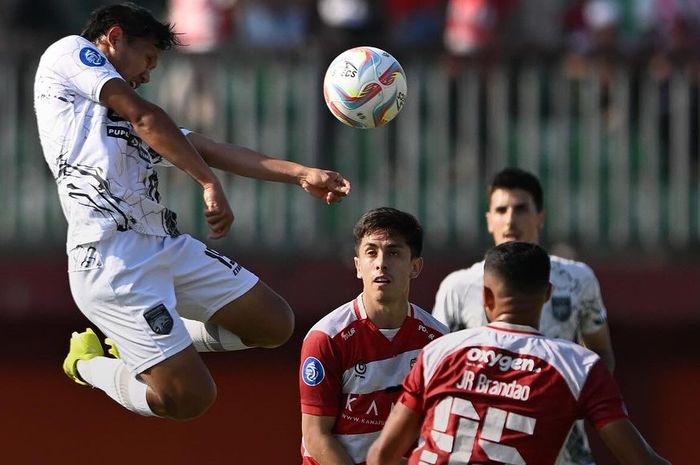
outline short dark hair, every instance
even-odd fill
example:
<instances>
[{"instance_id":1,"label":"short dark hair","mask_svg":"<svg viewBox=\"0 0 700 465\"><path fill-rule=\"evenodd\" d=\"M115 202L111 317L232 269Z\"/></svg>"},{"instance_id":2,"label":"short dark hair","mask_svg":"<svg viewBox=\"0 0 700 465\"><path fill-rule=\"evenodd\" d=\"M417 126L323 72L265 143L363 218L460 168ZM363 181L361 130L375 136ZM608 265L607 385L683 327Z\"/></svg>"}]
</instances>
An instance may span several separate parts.
<instances>
[{"instance_id":1,"label":"short dark hair","mask_svg":"<svg viewBox=\"0 0 700 465\"><path fill-rule=\"evenodd\" d=\"M545 291L550 281L550 259L548 254L541 246L531 243L515 241L503 243L488 250L485 255L484 274L492 274L502 281L507 291L526 295L530 295Z\"/></svg>"},{"instance_id":2,"label":"short dark hair","mask_svg":"<svg viewBox=\"0 0 700 465\"><path fill-rule=\"evenodd\" d=\"M128 40L138 38L155 40L157 49L166 50L181 44L171 24L158 21L148 9L130 2L125 2L119 4L103 6L96 9L91 13L86 25L80 35L92 43L106 33L112 26L119 25L123 30Z\"/></svg>"},{"instance_id":3,"label":"short dark hair","mask_svg":"<svg viewBox=\"0 0 700 465\"><path fill-rule=\"evenodd\" d=\"M496 189L521 189L529 193L532 197L538 212L543 211L543 192L542 187L537 177L531 173L518 168L510 167L502 170L495 174L489 187L488 194L488 200L490 205L491 196Z\"/></svg>"},{"instance_id":4,"label":"short dark hair","mask_svg":"<svg viewBox=\"0 0 700 465\"><path fill-rule=\"evenodd\" d=\"M354 227L353 232L356 253L359 253L359 247L362 240L366 235L376 232L381 231L391 234L397 234L402 236L410 248L412 258L420 257L422 253L423 237L423 228L415 217L410 214L391 207L380 207L368 211L358 220Z\"/></svg>"}]
</instances>

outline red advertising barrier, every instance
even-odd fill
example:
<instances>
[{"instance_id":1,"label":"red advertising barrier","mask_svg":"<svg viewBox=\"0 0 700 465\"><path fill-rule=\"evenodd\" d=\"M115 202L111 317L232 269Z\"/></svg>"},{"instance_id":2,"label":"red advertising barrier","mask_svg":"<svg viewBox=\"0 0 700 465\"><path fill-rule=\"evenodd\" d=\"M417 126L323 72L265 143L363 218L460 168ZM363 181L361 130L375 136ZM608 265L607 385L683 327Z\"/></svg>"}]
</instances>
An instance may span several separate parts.
<instances>
[{"instance_id":1,"label":"red advertising barrier","mask_svg":"<svg viewBox=\"0 0 700 465\"><path fill-rule=\"evenodd\" d=\"M297 371L299 344L308 327L325 313L355 296L361 288L349 261L345 264L327 262L296 264L245 264L290 301L297 314L297 329L293 340L280 349L203 355L218 384L219 398L210 411L195 421L179 422L139 417L122 409L98 390L76 385L64 376L60 367L70 332L88 323L73 306L68 287L64 260L52 262L4 262L0 267L0 318L5 335L0 341L2 406L0 462L11 464L50 463L54 465L97 462L101 465L132 463L271 465L299 463L300 418L298 404ZM699 433L700 349L696 335L700 327L700 266L674 267L623 267L595 266L609 312L617 362L616 376L634 422L657 450L676 464L695 463L694 442ZM428 310L440 280L457 265L428 263L412 289L412 300ZM599 465L616 463L595 438L593 442Z\"/></svg>"}]
</instances>

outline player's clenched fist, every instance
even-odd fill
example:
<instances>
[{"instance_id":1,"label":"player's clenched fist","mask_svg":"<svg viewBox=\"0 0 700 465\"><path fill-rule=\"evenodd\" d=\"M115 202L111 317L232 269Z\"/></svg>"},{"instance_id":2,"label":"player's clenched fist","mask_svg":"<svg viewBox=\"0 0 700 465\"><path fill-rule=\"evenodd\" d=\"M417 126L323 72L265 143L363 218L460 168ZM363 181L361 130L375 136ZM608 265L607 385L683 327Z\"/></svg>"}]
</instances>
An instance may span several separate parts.
<instances>
[{"instance_id":1,"label":"player's clenched fist","mask_svg":"<svg viewBox=\"0 0 700 465\"><path fill-rule=\"evenodd\" d=\"M211 239L218 239L224 237L228 232L234 220L234 216L224 192L221 183L216 183L208 184L203 187L203 195L205 207L204 213L211 232L208 236Z\"/></svg>"},{"instance_id":2,"label":"player's clenched fist","mask_svg":"<svg viewBox=\"0 0 700 465\"><path fill-rule=\"evenodd\" d=\"M301 177L300 186L313 196L325 201L328 204L339 202L350 193L351 187L350 182L339 173L332 171L313 168L309 168L305 174Z\"/></svg>"}]
</instances>

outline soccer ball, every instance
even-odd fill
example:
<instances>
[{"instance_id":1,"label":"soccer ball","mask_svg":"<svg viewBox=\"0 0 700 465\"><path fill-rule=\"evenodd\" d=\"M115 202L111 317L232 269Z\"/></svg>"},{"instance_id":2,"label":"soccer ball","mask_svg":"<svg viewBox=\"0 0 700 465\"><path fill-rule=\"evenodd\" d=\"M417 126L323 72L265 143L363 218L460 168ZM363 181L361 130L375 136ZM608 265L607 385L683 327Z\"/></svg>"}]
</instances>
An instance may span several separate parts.
<instances>
[{"instance_id":1,"label":"soccer ball","mask_svg":"<svg viewBox=\"0 0 700 465\"><path fill-rule=\"evenodd\" d=\"M405 102L407 91L405 74L399 62L388 53L375 47L361 46L344 51L333 60L325 75L323 86L324 99L332 114L343 123L349 126L359 128L372 128L381 126L392 120L401 110Z\"/></svg>"}]
</instances>

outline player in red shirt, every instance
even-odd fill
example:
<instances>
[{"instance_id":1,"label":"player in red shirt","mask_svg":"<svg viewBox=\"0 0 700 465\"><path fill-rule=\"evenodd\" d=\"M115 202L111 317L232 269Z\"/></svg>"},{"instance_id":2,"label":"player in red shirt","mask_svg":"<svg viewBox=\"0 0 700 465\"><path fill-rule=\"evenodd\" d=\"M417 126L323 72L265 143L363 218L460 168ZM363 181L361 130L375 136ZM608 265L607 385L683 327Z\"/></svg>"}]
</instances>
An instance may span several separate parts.
<instances>
[{"instance_id":1,"label":"player in red shirt","mask_svg":"<svg viewBox=\"0 0 700 465\"><path fill-rule=\"evenodd\" d=\"M377 437L401 391L401 383L425 345L449 330L427 312L408 301L410 281L418 276L422 267L422 228L413 216L392 208L378 208L365 213L354 227L356 256L354 260L358 277L363 283L363 291L358 297L334 310L312 327L302 344L300 378L303 441L302 446L303 465L364 464L368 448Z\"/></svg>"},{"instance_id":2,"label":"player in red shirt","mask_svg":"<svg viewBox=\"0 0 700 465\"><path fill-rule=\"evenodd\" d=\"M569 341L547 338L536 330L542 306L551 294L549 256L540 246L522 242L508 242L493 248L486 254L484 270L484 305L490 325L452 333L426 346L404 382L404 390L378 439L368 453L367 465L403 464L401 458L420 434L419 446L410 454L409 465L477 464L484 465L496 464L541 465L554 464L562 448L568 432L576 419L584 418L590 421L608 447L624 465L668 465L667 461L654 452L629 420L618 389L611 375L597 354Z\"/></svg>"}]
</instances>

